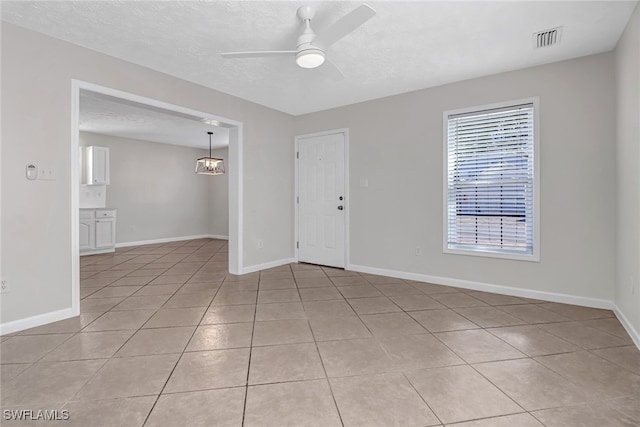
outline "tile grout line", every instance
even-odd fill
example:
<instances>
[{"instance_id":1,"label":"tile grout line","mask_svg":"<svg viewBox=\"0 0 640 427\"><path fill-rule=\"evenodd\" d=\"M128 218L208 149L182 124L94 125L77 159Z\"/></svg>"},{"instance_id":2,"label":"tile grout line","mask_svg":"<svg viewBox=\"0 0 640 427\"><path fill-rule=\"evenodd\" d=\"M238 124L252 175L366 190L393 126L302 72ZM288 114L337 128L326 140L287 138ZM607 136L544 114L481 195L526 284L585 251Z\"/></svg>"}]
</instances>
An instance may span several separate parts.
<instances>
[{"instance_id":1,"label":"tile grout line","mask_svg":"<svg viewBox=\"0 0 640 427\"><path fill-rule=\"evenodd\" d=\"M444 425L444 423L442 420L433 409L422 395L415 387L414 385L406 375L406 373L402 372L400 372L400 374L420 398L425 404L436 418L439 421L440 425Z\"/></svg>"},{"instance_id":2,"label":"tile grout line","mask_svg":"<svg viewBox=\"0 0 640 427\"><path fill-rule=\"evenodd\" d=\"M190 342L197 331L201 322L216 296L225 280L223 278L223 281L217 289L214 295L206 309L203 312L198 323L191 334L178 358L175 363L171 371L167 377L164 383L145 418L141 426L144 426L148 421L160 398L163 394L163 392L169 382L182 358ZM172 296L165 303L169 301L190 279L187 279L182 286L178 288ZM191 278L201 269L206 265L207 261L189 277ZM139 330L143 328L143 326L154 316L151 316L141 327ZM216 253L220 252L220 248ZM209 259L213 258L214 254ZM160 310L160 307L156 312Z\"/></svg>"},{"instance_id":3,"label":"tile grout line","mask_svg":"<svg viewBox=\"0 0 640 427\"><path fill-rule=\"evenodd\" d=\"M104 363L85 381L82 384L78 389L70 398L66 400L62 406L62 409L71 402L74 401L73 398L94 378L102 371L107 364L120 349L122 346L110 357L105 359L82 359L83 361L96 360L104 360ZM60 344L61 345L82 332L83 330L96 320L102 316L99 316L98 318L91 322L87 325L71 335L67 340ZM59 346L46 353L42 357L37 363L47 363L45 362L41 362L42 359L56 350ZM106 311L103 315L107 312L111 311L115 306L115 305ZM136 330L129 338L125 343L137 332ZM25 372L23 371L21 374Z\"/></svg>"},{"instance_id":4,"label":"tile grout line","mask_svg":"<svg viewBox=\"0 0 640 427\"><path fill-rule=\"evenodd\" d=\"M334 393L333 388L322 357L319 348L318 343L310 323L310 319L305 314L307 325L311 333L318 358L319 359L325 376L325 380L329 388L333 403L339 418L341 425L344 427L344 421ZM294 273L294 283L295 283L297 292L304 310L304 305L302 302L302 297L300 293L300 289L298 286L297 280ZM330 279L322 269L321 270L330 281ZM293 268L292 271L293 274Z\"/></svg>"},{"instance_id":5,"label":"tile grout line","mask_svg":"<svg viewBox=\"0 0 640 427\"><path fill-rule=\"evenodd\" d=\"M469 366L477 372L471 365L468 361L452 349L419 322L405 310L401 307L397 306L401 311L395 313L402 313L408 316L415 322L419 324L425 331L429 335L433 337L438 340L441 344L462 360L463 364L455 365L449 365L444 367L457 366ZM441 424L444 425L444 423L441 419L424 398L414 386L412 382L408 379L405 372L400 372L403 377L408 381L412 388L424 402ZM498 390L511 400L515 404L526 412L523 408L508 395L498 388ZM387 350L377 340L376 335L372 333L372 336L389 357ZM448 309L453 311L457 313L454 309L445 305ZM434 367L428 369L437 369L443 367ZM395 302L385 295L385 297L392 301L395 305ZM366 323L360 318L362 322L366 327ZM478 325L482 330L483 328ZM495 386L491 381L490 383ZM471 321L470 319L467 320Z\"/></svg>"},{"instance_id":6,"label":"tile grout line","mask_svg":"<svg viewBox=\"0 0 640 427\"><path fill-rule=\"evenodd\" d=\"M243 408L242 415L241 426L245 425L247 403L248 401L249 386L249 382L251 370L252 353L253 347L253 342L255 331L255 324L257 316L258 296L259 298L260 286L262 272L259 272L258 277L258 282L255 300L251 335L251 339L249 345L249 356L247 368L247 371L244 389L245 393L244 394Z\"/></svg>"},{"instance_id":7,"label":"tile grout line","mask_svg":"<svg viewBox=\"0 0 640 427\"><path fill-rule=\"evenodd\" d=\"M79 392L94 378L98 375L98 373L102 371L109 361L116 358L117 352L121 350L131 339L135 335L142 329L146 322L144 322L139 328L135 330L131 335L113 354L113 355L108 358L104 359L80 359L83 360L106 360L99 369L86 381L83 384L73 396L66 401L65 405L75 400L72 398L76 397ZM107 313L112 312L113 308L120 304L118 303L102 314L102 315L95 319L84 327L80 329L81 330L72 335L74 336L80 334L84 329ZM161 306L153 312L155 313L151 315L147 321L163 307ZM181 287L179 287L167 300L167 301L176 294ZM110 332L109 330L107 331L92 331L95 332ZM136 311L134 310L119 310L122 311ZM127 299L129 297L125 297L121 302ZM48 352L44 357L52 352ZM148 285L148 283L142 286L143 287ZM156 276L156 278L162 275L163 274ZM144 269L141 267L137 269ZM167 382L169 377L170 377L171 373L167 379ZM204 244L199 247L205 246ZM116 331L122 331L121 329ZM147 356L146 354L141 356ZM155 401L153 405L155 407ZM129 329L125 331L130 331ZM87 333L92 333L91 331ZM166 254L170 254L170 252ZM106 287L110 285L106 285ZM130 259L136 259L135 258ZM175 364L174 367L175 370ZM119 264L114 264L117 265ZM137 270L132 270L135 271ZM195 328L194 331L195 333ZM117 330L112 330L115 331ZM176 364L177 366L177 361ZM173 374L173 369L172 372ZM157 398L156 401L157 403Z\"/></svg>"}]
</instances>

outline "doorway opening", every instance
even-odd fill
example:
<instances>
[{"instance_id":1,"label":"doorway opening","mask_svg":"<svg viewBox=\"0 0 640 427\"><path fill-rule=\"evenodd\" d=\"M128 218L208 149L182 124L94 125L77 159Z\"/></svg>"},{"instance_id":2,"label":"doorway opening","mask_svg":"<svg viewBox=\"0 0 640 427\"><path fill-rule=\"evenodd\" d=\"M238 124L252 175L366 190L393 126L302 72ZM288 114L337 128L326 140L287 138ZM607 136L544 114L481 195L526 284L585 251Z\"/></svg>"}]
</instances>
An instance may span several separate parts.
<instances>
[{"instance_id":1,"label":"doorway opening","mask_svg":"<svg viewBox=\"0 0 640 427\"><path fill-rule=\"evenodd\" d=\"M243 270L242 247L242 144L243 140L242 123L220 116L140 96L114 89L73 79L72 84L71 133L71 209L72 311L74 316L80 313L80 209L81 205L80 190L82 167L80 160L80 113L81 97L90 94L95 98L100 98L116 101L125 107L142 107L150 112L167 113L182 119L192 120L196 129L205 126L217 129L228 139L228 158L224 160L228 184L228 272L232 274L241 274ZM206 132L202 132L202 140L208 144ZM191 166L195 167L196 157ZM195 174L195 169L188 172Z\"/></svg>"}]
</instances>

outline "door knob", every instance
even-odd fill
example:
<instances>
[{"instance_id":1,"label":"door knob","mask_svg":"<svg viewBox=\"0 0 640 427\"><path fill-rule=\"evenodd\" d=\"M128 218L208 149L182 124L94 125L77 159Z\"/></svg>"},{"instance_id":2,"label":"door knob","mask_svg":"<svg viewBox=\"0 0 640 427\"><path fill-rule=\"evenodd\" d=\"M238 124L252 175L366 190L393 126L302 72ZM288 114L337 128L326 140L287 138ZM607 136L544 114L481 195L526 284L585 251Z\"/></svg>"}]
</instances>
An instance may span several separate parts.
<instances>
[{"instance_id":1,"label":"door knob","mask_svg":"<svg viewBox=\"0 0 640 427\"><path fill-rule=\"evenodd\" d=\"M337 209L342 211L342 210L345 208L341 205L337 207Z\"/></svg>"}]
</instances>

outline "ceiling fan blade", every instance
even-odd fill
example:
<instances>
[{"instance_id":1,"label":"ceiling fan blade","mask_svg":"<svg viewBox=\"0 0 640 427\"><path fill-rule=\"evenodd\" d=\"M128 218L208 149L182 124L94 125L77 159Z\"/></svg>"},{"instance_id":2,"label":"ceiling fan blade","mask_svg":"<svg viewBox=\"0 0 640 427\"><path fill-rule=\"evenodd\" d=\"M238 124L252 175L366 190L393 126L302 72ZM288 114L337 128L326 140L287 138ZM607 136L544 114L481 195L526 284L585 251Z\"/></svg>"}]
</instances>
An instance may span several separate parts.
<instances>
[{"instance_id":1,"label":"ceiling fan blade","mask_svg":"<svg viewBox=\"0 0 640 427\"><path fill-rule=\"evenodd\" d=\"M298 52L294 51L250 51L246 52L229 52L221 53L221 56L225 58L244 58L267 57L294 56Z\"/></svg>"},{"instance_id":2,"label":"ceiling fan blade","mask_svg":"<svg viewBox=\"0 0 640 427\"><path fill-rule=\"evenodd\" d=\"M344 79L345 77L341 70L340 70L336 64L327 58L326 57L324 64L320 68L321 71L325 73L333 80L339 81Z\"/></svg>"},{"instance_id":3,"label":"ceiling fan blade","mask_svg":"<svg viewBox=\"0 0 640 427\"><path fill-rule=\"evenodd\" d=\"M313 43L318 45L325 49L332 45L339 40L354 31L376 15L375 10L367 4L363 4L337 21L331 26L323 31L318 32L316 37Z\"/></svg>"}]
</instances>

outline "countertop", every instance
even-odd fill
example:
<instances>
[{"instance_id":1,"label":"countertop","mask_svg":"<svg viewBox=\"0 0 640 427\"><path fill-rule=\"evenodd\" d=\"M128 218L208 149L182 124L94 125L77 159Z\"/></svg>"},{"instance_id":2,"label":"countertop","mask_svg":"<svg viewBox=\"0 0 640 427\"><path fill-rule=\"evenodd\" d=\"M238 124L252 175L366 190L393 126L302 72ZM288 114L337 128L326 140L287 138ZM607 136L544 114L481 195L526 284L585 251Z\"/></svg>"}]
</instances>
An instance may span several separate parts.
<instances>
[{"instance_id":1,"label":"countertop","mask_svg":"<svg viewBox=\"0 0 640 427\"><path fill-rule=\"evenodd\" d=\"M81 210L118 210L115 208L78 208Z\"/></svg>"}]
</instances>

